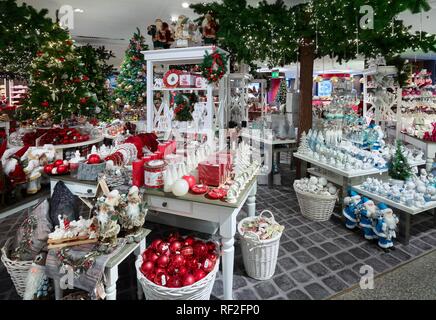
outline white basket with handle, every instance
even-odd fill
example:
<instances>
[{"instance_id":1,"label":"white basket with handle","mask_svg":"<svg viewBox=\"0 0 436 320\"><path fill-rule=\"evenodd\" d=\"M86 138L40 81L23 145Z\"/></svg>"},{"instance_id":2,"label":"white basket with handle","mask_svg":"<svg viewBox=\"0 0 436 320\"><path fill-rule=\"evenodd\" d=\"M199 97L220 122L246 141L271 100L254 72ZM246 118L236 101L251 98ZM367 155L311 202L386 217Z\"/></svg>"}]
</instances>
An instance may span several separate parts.
<instances>
[{"instance_id":1,"label":"white basket with handle","mask_svg":"<svg viewBox=\"0 0 436 320\"><path fill-rule=\"evenodd\" d=\"M258 280L263 280L270 279L274 274L276 267L278 255L280 240L282 233L277 233L273 238L265 240L261 240L257 234L251 231L245 232L242 230L244 222L249 222L262 217L265 213L269 213L272 216L269 218L272 223L276 223L273 215L269 210L265 210L257 217L248 217L241 220L238 225L238 231L241 237L241 247L244 265L246 271L249 276Z\"/></svg>"},{"instance_id":2,"label":"white basket with handle","mask_svg":"<svg viewBox=\"0 0 436 320\"><path fill-rule=\"evenodd\" d=\"M329 220L333 212L336 202L338 198L338 191L333 195L321 195L303 191L296 186L294 181L294 189L296 193L298 201L302 215L311 220L316 221L325 221Z\"/></svg>"},{"instance_id":3,"label":"white basket with handle","mask_svg":"<svg viewBox=\"0 0 436 320\"><path fill-rule=\"evenodd\" d=\"M146 278L141 271L141 266L143 262L142 254L138 256L138 257L135 263L136 269L137 277L143 289L144 295L147 300L209 300L213 287L218 269L219 269L219 258L216 262L214 268L207 276L191 285L178 288L170 288L158 285Z\"/></svg>"},{"instance_id":4,"label":"white basket with handle","mask_svg":"<svg viewBox=\"0 0 436 320\"><path fill-rule=\"evenodd\" d=\"M27 277L33 261L27 261L11 260L8 255L13 238L9 238L1 250L1 260L8 272L14 285L19 296L23 298L27 283Z\"/></svg>"}]
</instances>

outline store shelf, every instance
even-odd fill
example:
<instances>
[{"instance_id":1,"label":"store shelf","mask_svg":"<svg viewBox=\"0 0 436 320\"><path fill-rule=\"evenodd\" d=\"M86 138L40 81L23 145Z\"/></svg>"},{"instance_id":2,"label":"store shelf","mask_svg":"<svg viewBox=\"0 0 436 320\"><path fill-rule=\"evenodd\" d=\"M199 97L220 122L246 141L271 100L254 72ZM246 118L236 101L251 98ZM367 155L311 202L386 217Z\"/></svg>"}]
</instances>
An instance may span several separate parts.
<instances>
[{"instance_id":1,"label":"store shelf","mask_svg":"<svg viewBox=\"0 0 436 320\"><path fill-rule=\"evenodd\" d=\"M393 201L387 198L363 189L361 185L351 187L360 194L378 202L383 202L389 206L410 214L414 215L436 208L436 201L427 202L424 208L412 207Z\"/></svg>"},{"instance_id":2,"label":"store shelf","mask_svg":"<svg viewBox=\"0 0 436 320\"><path fill-rule=\"evenodd\" d=\"M170 88L159 88L155 87L154 86L153 91L206 91L208 90L207 86L206 88L197 88L193 87L189 88L188 87L180 88L182 87Z\"/></svg>"}]
</instances>

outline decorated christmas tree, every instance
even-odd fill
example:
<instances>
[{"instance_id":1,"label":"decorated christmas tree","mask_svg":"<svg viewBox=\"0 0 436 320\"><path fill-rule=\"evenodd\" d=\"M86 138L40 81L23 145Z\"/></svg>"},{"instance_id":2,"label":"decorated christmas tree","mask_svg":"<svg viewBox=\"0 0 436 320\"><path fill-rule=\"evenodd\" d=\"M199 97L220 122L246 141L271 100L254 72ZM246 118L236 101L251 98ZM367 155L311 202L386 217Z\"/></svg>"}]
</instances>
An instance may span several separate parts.
<instances>
[{"instance_id":1,"label":"decorated christmas tree","mask_svg":"<svg viewBox=\"0 0 436 320\"><path fill-rule=\"evenodd\" d=\"M276 101L279 105L283 105L286 104L287 92L287 88L286 79L282 79L280 83L280 87L276 97Z\"/></svg>"},{"instance_id":2,"label":"decorated christmas tree","mask_svg":"<svg viewBox=\"0 0 436 320\"><path fill-rule=\"evenodd\" d=\"M304 131L301 135L300 139L300 143L297 152L301 154L305 154L309 152L310 150L310 148L308 142L307 136L305 132Z\"/></svg>"},{"instance_id":3,"label":"decorated christmas tree","mask_svg":"<svg viewBox=\"0 0 436 320\"><path fill-rule=\"evenodd\" d=\"M120 70L120 73L117 79L117 87L114 92L116 100L115 100L118 105L130 105L131 107L140 108L145 104L144 102L146 95L146 64L142 51L148 50L148 45L145 44L145 39L141 34L139 28L133 36L125 53L125 58Z\"/></svg>"},{"instance_id":4,"label":"decorated christmas tree","mask_svg":"<svg viewBox=\"0 0 436 320\"><path fill-rule=\"evenodd\" d=\"M74 115L83 116L90 116L95 115L98 100L96 96L92 91L92 86L87 75L83 73L83 66L70 37L65 37L67 39L50 42L41 47L31 65L31 76L29 90L29 95L19 113L20 119L36 119L43 115L48 115L51 120L55 123L60 123Z\"/></svg>"},{"instance_id":5,"label":"decorated christmas tree","mask_svg":"<svg viewBox=\"0 0 436 320\"><path fill-rule=\"evenodd\" d=\"M77 48L77 51L80 56L80 59L82 63L82 70L83 74L87 75L89 84L97 96L97 102L95 110L95 117L101 120L106 120L112 117L112 114L109 105L111 98L108 88L106 86L106 82L113 72L113 66L108 64L108 60L113 56L113 52L106 50L104 46L95 48L88 44Z\"/></svg>"},{"instance_id":6,"label":"decorated christmas tree","mask_svg":"<svg viewBox=\"0 0 436 320\"><path fill-rule=\"evenodd\" d=\"M393 179L402 180L406 180L406 179L411 177L412 175L412 171L410 166L408 163L407 159L404 155L403 152L403 148L402 144L400 140L397 141L397 146L395 154L391 161L389 165L389 174Z\"/></svg>"}]
</instances>

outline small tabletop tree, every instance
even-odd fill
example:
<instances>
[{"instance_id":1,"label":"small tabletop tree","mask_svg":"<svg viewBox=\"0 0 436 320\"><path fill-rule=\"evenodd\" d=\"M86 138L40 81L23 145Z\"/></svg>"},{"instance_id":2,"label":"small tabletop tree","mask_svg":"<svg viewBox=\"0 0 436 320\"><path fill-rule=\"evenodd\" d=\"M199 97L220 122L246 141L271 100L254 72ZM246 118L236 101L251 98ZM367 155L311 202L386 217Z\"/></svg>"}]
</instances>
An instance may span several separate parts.
<instances>
[{"instance_id":1,"label":"small tabletop tree","mask_svg":"<svg viewBox=\"0 0 436 320\"><path fill-rule=\"evenodd\" d=\"M394 156L391 160L389 167L389 175L394 179L401 180L405 180L411 177L412 175L412 171L410 166L406 158L403 153L403 146L400 140L397 141L397 146L396 151Z\"/></svg>"}]
</instances>

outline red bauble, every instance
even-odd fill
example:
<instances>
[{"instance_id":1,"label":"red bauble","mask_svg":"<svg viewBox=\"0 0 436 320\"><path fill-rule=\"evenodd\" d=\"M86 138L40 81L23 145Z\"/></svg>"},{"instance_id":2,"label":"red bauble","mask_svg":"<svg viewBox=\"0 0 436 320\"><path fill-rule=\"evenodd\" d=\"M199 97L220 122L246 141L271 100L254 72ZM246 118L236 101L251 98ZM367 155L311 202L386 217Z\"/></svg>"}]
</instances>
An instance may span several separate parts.
<instances>
[{"instance_id":1,"label":"red bauble","mask_svg":"<svg viewBox=\"0 0 436 320\"><path fill-rule=\"evenodd\" d=\"M146 275L146 278L151 281L154 282L155 274L154 272L150 272L150 273Z\"/></svg>"},{"instance_id":2,"label":"red bauble","mask_svg":"<svg viewBox=\"0 0 436 320\"><path fill-rule=\"evenodd\" d=\"M163 240L161 239L156 239L154 240L153 240L150 246L152 248L155 250L157 250L158 246Z\"/></svg>"},{"instance_id":3,"label":"red bauble","mask_svg":"<svg viewBox=\"0 0 436 320\"><path fill-rule=\"evenodd\" d=\"M193 247L191 246L185 246L181 248L180 252L183 256L187 257L185 256L192 256L193 254Z\"/></svg>"},{"instance_id":4,"label":"red bauble","mask_svg":"<svg viewBox=\"0 0 436 320\"><path fill-rule=\"evenodd\" d=\"M209 252L214 252L216 249L216 243L215 243L211 241L210 241L206 243Z\"/></svg>"},{"instance_id":5,"label":"red bauble","mask_svg":"<svg viewBox=\"0 0 436 320\"><path fill-rule=\"evenodd\" d=\"M164 273L166 274L167 273L167 269L165 268L160 267L158 266L154 271L155 274Z\"/></svg>"},{"instance_id":6,"label":"red bauble","mask_svg":"<svg viewBox=\"0 0 436 320\"><path fill-rule=\"evenodd\" d=\"M194 284L196 282L195 277L191 274L190 273L186 274L183 278L183 283L182 281L183 286L188 286Z\"/></svg>"},{"instance_id":7,"label":"red bauble","mask_svg":"<svg viewBox=\"0 0 436 320\"><path fill-rule=\"evenodd\" d=\"M154 270L154 263L153 263L150 261L144 261L141 267L141 271L146 277L149 274Z\"/></svg>"},{"instance_id":8,"label":"red bauble","mask_svg":"<svg viewBox=\"0 0 436 320\"><path fill-rule=\"evenodd\" d=\"M155 263L159 257L155 252L150 252L147 256L147 260L151 261L151 262Z\"/></svg>"},{"instance_id":9,"label":"red bauble","mask_svg":"<svg viewBox=\"0 0 436 320\"><path fill-rule=\"evenodd\" d=\"M65 174L69 171L69 167L65 165L60 165L57 170L57 173L60 174Z\"/></svg>"},{"instance_id":10,"label":"red bauble","mask_svg":"<svg viewBox=\"0 0 436 320\"><path fill-rule=\"evenodd\" d=\"M174 253L176 252L180 252L181 249L183 245L182 242L178 241L179 240L175 240L171 242L170 241L170 245L169 247L170 251Z\"/></svg>"},{"instance_id":11,"label":"red bauble","mask_svg":"<svg viewBox=\"0 0 436 320\"><path fill-rule=\"evenodd\" d=\"M182 277L188 273L189 271L187 267L186 266L182 266L177 269L177 274Z\"/></svg>"},{"instance_id":12,"label":"red bauble","mask_svg":"<svg viewBox=\"0 0 436 320\"><path fill-rule=\"evenodd\" d=\"M195 279L195 281L198 281L204 278L205 276L206 278L207 273L201 269L198 269L194 271L193 275Z\"/></svg>"},{"instance_id":13,"label":"red bauble","mask_svg":"<svg viewBox=\"0 0 436 320\"><path fill-rule=\"evenodd\" d=\"M168 275L165 273L156 273L156 275L153 282L158 285L163 286L167 286L168 284Z\"/></svg>"},{"instance_id":14,"label":"red bauble","mask_svg":"<svg viewBox=\"0 0 436 320\"><path fill-rule=\"evenodd\" d=\"M218 255L214 252L209 252L207 255L207 259L212 260L210 261L216 262L218 258Z\"/></svg>"},{"instance_id":15,"label":"red bauble","mask_svg":"<svg viewBox=\"0 0 436 320\"><path fill-rule=\"evenodd\" d=\"M168 250L169 252L169 244L166 242L160 242L158 246L157 247L156 251L158 254L159 255L167 254L167 251L169 254Z\"/></svg>"},{"instance_id":16,"label":"red bauble","mask_svg":"<svg viewBox=\"0 0 436 320\"><path fill-rule=\"evenodd\" d=\"M85 96L84 98L80 98L79 100L80 104L86 104L87 103L87 99Z\"/></svg>"},{"instance_id":17,"label":"red bauble","mask_svg":"<svg viewBox=\"0 0 436 320\"><path fill-rule=\"evenodd\" d=\"M167 268L166 270L169 275L176 275L178 270L178 268L171 263L173 262L170 262L170 264Z\"/></svg>"},{"instance_id":18,"label":"red bauble","mask_svg":"<svg viewBox=\"0 0 436 320\"><path fill-rule=\"evenodd\" d=\"M170 243L172 243L172 242L180 240L180 234L176 232L177 233L174 233L170 234L167 241Z\"/></svg>"},{"instance_id":19,"label":"red bauble","mask_svg":"<svg viewBox=\"0 0 436 320\"><path fill-rule=\"evenodd\" d=\"M63 165L63 160L59 159L55 161L54 164L55 167L60 167L58 166Z\"/></svg>"},{"instance_id":20,"label":"red bauble","mask_svg":"<svg viewBox=\"0 0 436 320\"><path fill-rule=\"evenodd\" d=\"M206 273L209 273L214 269L215 265L216 262L210 260L210 259L207 258L202 262L201 267Z\"/></svg>"},{"instance_id":21,"label":"red bauble","mask_svg":"<svg viewBox=\"0 0 436 320\"><path fill-rule=\"evenodd\" d=\"M188 260L187 263L188 269L189 267L192 271L198 269L199 269L200 265L199 260L196 258L192 258Z\"/></svg>"},{"instance_id":22,"label":"red bauble","mask_svg":"<svg viewBox=\"0 0 436 320\"><path fill-rule=\"evenodd\" d=\"M95 154L91 154L93 155L90 155L87 161L88 164L97 164L101 163L101 159L99 155Z\"/></svg>"},{"instance_id":23,"label":"red bauble","mask_svg":"<svg viewBox=\"0 0 436 320\"><path fill-rule=\"evenodd\" d=\"M47 101L43 101L43 103L42 101L40 105L43 107L48 107L49 106L49 102Z\"/></svg>"},{"instance_id":24,"label":"red bauble","mask_svg":"<svg viewBox=\"0 0 436 320\"><path fill-rule=\"evenodd\" d=\"M163 268L167 267L168 263L169 265L170 260L167 255L163 255L159 256L159 257L156 262L158 266Z\"/></svg>"},{"instance_id":25,"label":"red bauble","mask_svg":"<svg viewBox=\"0 0 436 320\"><path fill-rule=\"evenodd\" d=\"M177 268L181 267L185 262L185 257L182 255L180 254L176 254L171 256L171 264Z\"/></svg>"},{"instance_id":26,"label":"red bauble","mask_svg":"<svg viewBox=\"0 0 436 320\"><path fill-rule=\"evenodd\" d=\"M54 166L53 164L47 164L49 165L45 165L44 168L44 172L47 174L51 174L52 170L53 170Z\"/></svg>"},{"instance_id":27,"label":"red bauble","mask_svg":"<svg viewBox=\"0 0 436 320\"><path fill-rule=\"evenodd\" d=\"M203 242L198 242L194 244L193 248L194 252L194 255L199 258L202 258L206 256L208 251L208 246Z\"/></svg>"},{"instance_id":28,"label":"red bauble","mask_svg":"<svg viewBox=\"0 0 436 320\"><path fill-rule=\"evenodd\" d=\"M168 281L168 287L173 288L180 288L182 285L182 281L180 277L178 276L172 276Z\"/></svg>"},{"instance_id":29,"label":"red bauble","mask_svg":"<svg viewBox=\"0 0 436 320\"><path fill-rule=\"evenodd\" d=\"M194 237L190 236L189 236L187 237L186 237L184 242L185 246L192 246L195 242L196 241Z\"/></svg>"},{"instance_id":30,"label":"red bauble","mask_svg":"<svg viewBox=\"0 0 436 320\"><path fill-rule=\"evenodd\" d=\"M190 175L186 175L186 176L181 177L188 182L190 190L195 184L196 186L196 180L194 176Z\"/></svg>"}]
</instances>

